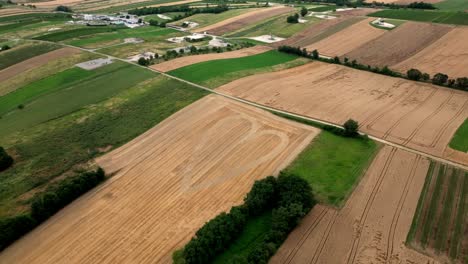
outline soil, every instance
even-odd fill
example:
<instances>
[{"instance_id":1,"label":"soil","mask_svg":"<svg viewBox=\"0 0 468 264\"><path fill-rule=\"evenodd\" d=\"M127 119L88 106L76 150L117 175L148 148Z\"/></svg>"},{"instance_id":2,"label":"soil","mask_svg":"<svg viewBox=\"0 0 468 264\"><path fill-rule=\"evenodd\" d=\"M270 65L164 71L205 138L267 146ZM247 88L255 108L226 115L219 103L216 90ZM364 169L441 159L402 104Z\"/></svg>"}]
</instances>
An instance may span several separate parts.
<instances>
[{"instance_id":1,"label":"soil","mask_svg":"<svg viewBox=\"0 0 468 264\"><path fill-rule=\"evenodd\" d=\"M343 55L384 34L386 30L376 28L368 24L375 19L373 18L367 18L340 31L322 40L304 47L310 51L317 49L319 53L330 57L339 56Z\"/></svg>"},{"instance_id":2,"label":"soil","mask_svg":"<svg viewBox=\"0 0 468 264\"><path fill-rule=\"evenodd\" d=\"M55 50L29 59L13 65L0 71L0 82L4 81L17 75L37 67L40 67L46 64L52 60L58 59L63 57L72 55L80 53L79 49L69 48L60 48L62 49Z\"/></svg>"},{"instance_id":3,"label":"soil","mask_svg":"<svg viewBox=\"0 0 468 264\"><path fill-rule=\"evenodd\" d=\"M257 9L251 12L245 13L222 21L206 27L200 28L195 31L200 32L207 32L211 34L220 36L226 33L233 32L249 25L251 25L266 19L272 17L294 11L293 7L279 6L275 6L269 8Z\"/></svg>"},{"instance_id":4,"label":"soil","mask_svg":"<svg viewBox=\"0 0 468 264\"><path fill-rule=\"evenodd\" d=\"M404 245L424 182L429 164L428 160L414 154L388 146L385 146L378 154L363 178L342 209L325 209L320 206L315 207L292 233L269 263L415 263L437 263L433 259L408 248Z\"/></svg>"},{"instance_id":5,"label":"soil","mask_svg":"<svg viewBox=\"0 0 468 264\"><path fill-rule=\"evenodd\" d=\"M163 72L167 72L179 68L193 64L206 61L222 59L234 58L238 58L242 57L249 56L262 53L272 49L265 46L254 46L254 47L237 50L229 52L217 53L205 54L181 57L161 63L149 66L154 69Z\"/></svg>"},{"instance_id":6,"label":"soil","mask_svg":"<svg viewBox=\"0 0 468 264\"><path fill-rule=\"evenodd\" d=\"M214 95L209 95L178 112L145 133L123 146L97 159L97 163L109 174L116 173L113 177L78 199L11 246L0 253L0 263L105 263L171 263L171 255L173 251L182 247L206 221L240 203L256 179L276 174L293 160L311 141L319 133L317 129L283 119L261 110Z\"/></svg>"},{"instance_id":7,"label":"soil","mask_svg":"<svg viewBox=\"0 0 468 264\"><path fill-rule=\"evenodd\" d=\"M451 78L465 77L468 76L468 27L456 27L439 39L418 53L393 67L394 68L402 72L406 72L409 68L416 68L423 72L429 73L432 76L437 73L441 72L447 74Z\"/></svg>"},{"instance_id":8,"label":"soil","mask_svg":"<svg viewBox=\"0 0 468 264\"><path fill-rule=\"evenodd\" d=\"M459 153L447 155L447 145L457 129L468 116L468 94L465 92L413 81L389 77L334 64L329 64L316 61L305 65L281 71L256 75L243 78L217 88L222 92L248 100L279 109L342 125L349 117L360 122L360 130L374 136L437 156L444 157L463 164L468 164L468 153Z\"/></svg>"},{"instance_id":9,"label":"soil","mask_svg":"<svg viewBox=\"0 0 468 264\"><path fill-rule=\"evenodd\" d=\"M379 37L344 55L352 60L355 59L361 64L381 67L386 66L391 66L401 62L409 58L425 48L452 30L452 27L448 26L425 23L407 22L397 28L386 33ZM412 65L418 69L419 65Z\"/></svg>"}]
</instances>

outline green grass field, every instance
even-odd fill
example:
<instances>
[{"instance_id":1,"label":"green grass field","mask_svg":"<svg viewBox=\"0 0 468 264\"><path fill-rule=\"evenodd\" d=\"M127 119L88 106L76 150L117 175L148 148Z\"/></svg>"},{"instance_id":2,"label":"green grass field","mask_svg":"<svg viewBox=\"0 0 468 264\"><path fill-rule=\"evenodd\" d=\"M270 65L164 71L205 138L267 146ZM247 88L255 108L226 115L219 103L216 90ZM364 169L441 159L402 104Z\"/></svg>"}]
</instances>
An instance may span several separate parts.
<instances>
[{"instance_id":1,"label":"green grass field","mask_svg":"<svg viewBox=\"0 0 468 264\"><path fill-rule=\"evenodd\" d=\"M68 18L72 17L71 16L70 14L58 13L32 13L28 14L24 14L9 16L0 17L0 23L15 23L22 22L30 20L62 20Z\"/></svg>"},{"instance_id":2,"label":"green grass field","mask_svg":"<svg viewBox=\"0 0 468 264\"><path fill-rule=\"evenodd\" d=\"M36 126L28 128L16 134L5 137L0 135L0 145L5 147L9 153L15 153L15 165L10 169L2 173L0 180L0 217L17 214L31 202L21 196L37 187L43 187L52 179L71 169L76 165L85 163L97 156L102 154L100 149L110 146L114 148L118 147L133 139L184 107L204 96L206 92L183 83L159 75L154 78L131 86L133 89L124 89L113 97L94 105ZM72 103L75 98L68 96L65 100ZM5 122L0 118L0 123ZM96 92L96 86L92 93ZM117 83L121 80L112 83Z\"/></svg>"},{"instance_id":3,"label":"green grass field","mask_svg":"<svg viewBox=\"0 0 468 264\"><path fill-rule=\"evenodd\" d=\"M468 152L468 119L465 119L465 120L462 125L458 128L455 134L451 140L449 144L449 146L453 149L458 150L464 152Z\"/></svg>"},{"instance_id":4,"label":"green grass field","mask_svg":"<svg viewBox=\"0 0 468 264\"><path fill-rule=\"evenodd\" d=\"M177 0L152 0L148 1L140 2L124 5L115 6L111 7L107 7L100 9L89 11L89 13L114 13L124 11L128 11L128 10L147 6L159 4L174 2L179 1Z\"/></svg>"},{"instance_id":5,"label":"green grass field","mask_svg":"<svg viewBox=\"0 0 468 264\"><path fill-rule=\"evenodd\" d=\"M419 200L410 230L408 234L406 243L418 250L431 254L435 254L452 259L453 263L464 263L468 258L466 248L468 237L463 236L463 230L466 226L468 222L466 215L468 208L468 172L461 169L432 161L431 162Z\"/></svg>"},{"instance_id":6,"label":"green grass field","mask_svg":"<svg viewBox=\"0 0 468 264\"><path fill-rule=\"evenodd\" d=\"M266 20L256 24L231 33L226 34L227 37L252 37L272 34L279 37L287 38L300 31L306 28L312 24L321 20L314 17L305 17L306 23L287 23L286 19L290 14L278 16Z\"/></svg>"},{"instance_id":7,"label":"green grass field","mask_svg":"<svg viewBox=\"0 0 468 264\"><path fill-rule=\"evenodd\" d=\"M432 11L425 10L403 9L398 9L392 10L388 9L375 12L367 15L373 17L380 17L394 19L428 22L447 24L464 25L468 25L468 13L458 12Z\"/></svg>"},{"instance_id":8,"label":"green grass field","mask_svg":"<svg viewBox=\"0 0 468 264\"><path fill-rule=\"evenodd\" d=\"M19 46L9 50L0 53L0 70L1 70L18 63L28 59L48 52L60 47L55 45L49 44L27 44L23 46Z\"/></svg>"},{"instance_id":9,"label":"green grass field","mask_svg":"<svg viewBox=\"0 0 468 264\"><path fill-rule=\"evenodd\" d=\"M218 79L228 82L224 76L231 76L235 78L232 74L239 72L251 72L254 70L261 68L270 67L295 60L298 57L272 50L267 52L251 56L232 59L227 59L208 61L195 64L180 68L169 72L171 75L199 84L213 86L213 80ZM217 81L215 85L220 84Z\"/></svg>"},{"instance_id":10,"label":"green grass field","mask_svg":"<svg viewBox=\"0 0 468 264\"><path fill-rule=\"evenodd\" d=\"M112 32L116 31L120 29L124 29L124 27L118 26L108 26L104 27L84 27L76 28L69 30L60 31L56 31L52 33L45 34L40 36L34 37L34 39L41 40L57 42L62 41L69 39L86 36L91 35L108 32Z\"/></svg>"},{"instance_id":11,"label":"green grass field","mask_svg":"<svg viewBox=\"0 0 468 264\"><path fill-rule=\"evenodd\" d=\"M296 159L293 163L286 168L287 173L298 175L308 181L311 185L315 196L318 201L335 206L340 206L351 192L376 154L379 148L375 142L370 140L357 139L342 137L338 136L326 131L322 131L313 141Z\"/></svg>"},{"instance_id":12,"label":"green grass field","mask_svg":"<svg viewBox=\"0 0 468 264\"><path fill-rule=\"evenodd\" d=\"M115 31L98 34L90 36L82 37L81 38L68 41L66 43L74 46L85 47L91 47L95 48L101 46L106 43L113 41L117 41L122 44L125 38L140 38L146 41L150 41L156 37L170 34L176 32L175 30L167 28L151 27L141 27L134 29L119 29Z\"/></svg>"},{"instance_id":13,"label":"green grass field","mask_svg":"<svg viewBox=\"0 0 468 264\"><path fill-rule=\"evenodd\" d=\"M322 12L336 10L338 7L335 5L325 5L323 6L315 7L308 9L309 11L314 12Z\"/></svg>"},{"instance_id":14,"label":"green grass field","mask_svg":"<svg viewBox=\"0 0 468 264\"><path fill-rule=\"evenodd\" d=\"M468 10L468 1L464 0L446 0L435 4L433 5L442 10L453 11L463 11Z\"/></svg>"},{"instance_id":15,"label":"green grass field","mask_svg":"<svg viewBox=\"0 0 468 264\"><path fill-rule=\"evenodd\" d=\"M215 264L219 264L230 263L229 261L237 256L241 256L247 258L252 248L255 248L255 245L260 243L264 237L265 233L271 228L271 211L266 213L248 221L245 227L239 237L233 242L231 246L220 255L218 255L212 263Z\"/></svg>"},{"instance_id":16,"label":"green grass field","mask_svg":"<svg viewBox=\"0 0 468 264\"><path fill-rule=\"evenodd\" d=\"M139 83L156 75L149 71L144 70L139 67L120 62L114 62L114 63L89 72L73 69L67 70L19 89L14 93L6 95L5 101L6 107L1 111L6 112L19 103L24 104L24 109L16 109L3 116L0 122L0 137L6 136L10 134L68 114L78 110L88 105L100 102L123 90L130 88Z\"/></svg>"}]
</instances>

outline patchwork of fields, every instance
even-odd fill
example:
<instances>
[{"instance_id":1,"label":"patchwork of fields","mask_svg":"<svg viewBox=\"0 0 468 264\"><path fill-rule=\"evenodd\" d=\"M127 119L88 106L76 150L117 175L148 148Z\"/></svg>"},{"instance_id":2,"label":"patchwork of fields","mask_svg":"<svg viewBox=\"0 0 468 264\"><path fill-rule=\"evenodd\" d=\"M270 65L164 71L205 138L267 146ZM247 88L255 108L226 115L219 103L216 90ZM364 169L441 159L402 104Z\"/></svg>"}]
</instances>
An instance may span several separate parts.
<instances>
[{"instance_id":1,"label":"patchwork of fields","mask_svg":"<svg viewBox=\"0 0 468 264\"><path fill-rule=\"evenodd\" d=\"M69 0L35 1L24 5L4 4L0 9L0 249L0 263L198 263L260 263L309 263L447 263L462 264L468 260L468 151L468 14L465 0L422 0L439 8L432 10L363 5L358 8L322 3L217 2L194 0ZM104 183L87 187L86 177L62 186L76 174L102 167ZM422 72L420 81L410 81L406 72L414 67ZM72 8L74 14L54 11L59 4ZM379 17L396 27L390 28L372 23ZM415 1L404 0L384 0L380 2L405 5ZM440 87L434 77L438 73L448 74ZM37 216L38 210L51 210L46 221ZM127 21L112 16L128 11ZM193 33L206 34L202 39L189 39ZM385 67L403 74L397 78L383 75L395 75ZM82 13L95 14L91 23ZM267 35L285 38L278 43ZM271 175L280 177L255 182ZM311 51L317 49L322 58L318 58Z\"/></svg>"}]
</instances>

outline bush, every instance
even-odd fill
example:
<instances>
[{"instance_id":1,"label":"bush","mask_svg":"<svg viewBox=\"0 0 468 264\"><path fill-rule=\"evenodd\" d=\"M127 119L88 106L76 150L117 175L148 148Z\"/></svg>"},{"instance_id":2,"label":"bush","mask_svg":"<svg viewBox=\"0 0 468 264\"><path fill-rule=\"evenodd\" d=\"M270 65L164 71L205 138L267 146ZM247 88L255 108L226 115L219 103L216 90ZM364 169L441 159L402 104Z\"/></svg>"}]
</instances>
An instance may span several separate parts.
<instances>
[{"instance_id":1,"label":"bush","mask_svg":"<svg viewBox=\"0 0 468 264\"><path fill-rule=\"evenodd\" d=\"M421 79L422 78L422 74L421 71L420 71L416 69L411 69L407 71L407 75L408 79L417 81Z\"/></svg>"},{"instance_id":2,"label":"bush","mask_svg":"<svg viewBox=\"0 0 468 264\"><path fill-rule=\"evenodd\" d=\"M308 11L305 7L302 7L301 11L300 12L302 17L305 17L307 15Z\"/></svg>"},{"instance_id":3,"label":"bush","mask_svg":"<svg viewBox=\"0 0 468 264\"><path fill-rule=\"evenodd\" d=\"M444 85L448 80L448 75L441 73L437 73L437 75L436 73L432 79L432 83L438 85Z\"/></svg>"},{"instance_id":4,"label":"bush","mask_svg":"<svg viewBox=\"0 0 468 264\"><path fill-rule=\"evenodd\" d=\"M0 147L0 172L5 170L9 168L13 163L14 161L12 157L5 151L3 147Z\"/></svg>"},{"instance_id":5,"label":"bush","mask_svg":"<svg viewBox=\"0 0 468 264\"><path fill-rule=\"evenodd\" d=\"M148 66L150 64L150 60L148 58L148 60L143 57L140 57L138 60L138 64L144 66Z\"/></svg>"},{"instance_id":6,"label":"bush","mask_svg":"<svg viewBox=\"0 0 468 264\"><path fill-rule=\"evenodd\" d=\"M253 186L249 193L248 193L244 199L244 204L249 213L250 216L262 214L266 209L271 209L273 205L274 207L276 195L276 180L272 175L264 179L256 181Z\"/></svg>"},{"instance_id":7,"label":"bush","mask_svg":"<svg viewBox=\"0 0 468 264\"><path fill-rule=\"evenodd\" d=\"M353 137L358 135L358 126L359 128L358 122L352 119L350 119L346 121L343 126L344 128L344 135L346 136Z\"/></svg>"},{"instance_id":8,"label":"bush","mask_svg":"<svg viewBox=\"0 0 468 264\"><path fill-rule=\"evenodd\" d=\"M319 51L318 53L317 49L316 49L312 51L311 54L312 58L315 59L319 59Z\"/></svg>"},{"instance_id":9,"label":"bush","mask_svg":"<svg viewBox=\"0 0 468 264\"><path fill-rule=\"evenodd\" d=\"M13 217L8 218L0 219L0 250L2 250L31 230L36 227L36 222L30 215L24 214L26 215L21 215Z\"/></svg>"},{"instance_id":10,"label":"bush","mask_svg":"<svg viewBox=\"0 0 468 264\"><path fill-rule=\"evenodd\" d=\"M73 177L64 180L46 189L46 191L37 194L33 197L31 207L31 216L39 223L44 221L64 207L80 196L93 188L105 179L105 172L100 168L93 172L85 172Z\"/></svg>"},{"instance_id":11,"label":"bush","mask_svg":"<svg viewBox=\"0 0 468 264\"><path fill-rule=\"evenodd\" d=\"M457 78L456 81L456 87L461 89L464 90L468 90L468 77L465 77L461 78Z\"/></svg>"},{"instance_id":12,"label":"bush","mask_svg":"<svg viewBox=\"0 0 468 264\"><path fill-rule=\"evenodd\" d=\"M55 11L64 12L71 13L73 12L71 8L66 6L60 5L56 7Z\"/></svg>"},{"instance_id":13,"label":"bush","mask_svg":"<svg viewBox=\"0 0 468 264\"><path fill-rule=\"evenodd\" d=\"M5 45L2 46L0 50L1 51L3 51L11 49L11 47L10 46L5 44Z\"/></svg>"},{"instance_id":14,"label":"bush","mask_svg":"<svg viewBox=\"0 0 468 264\"><path fill-rule=\"evenodd\" d=\"M299 14L295 13L297 14L292 15L287 17L287 23L299 23Z\"/></svg>"}]
</instances>

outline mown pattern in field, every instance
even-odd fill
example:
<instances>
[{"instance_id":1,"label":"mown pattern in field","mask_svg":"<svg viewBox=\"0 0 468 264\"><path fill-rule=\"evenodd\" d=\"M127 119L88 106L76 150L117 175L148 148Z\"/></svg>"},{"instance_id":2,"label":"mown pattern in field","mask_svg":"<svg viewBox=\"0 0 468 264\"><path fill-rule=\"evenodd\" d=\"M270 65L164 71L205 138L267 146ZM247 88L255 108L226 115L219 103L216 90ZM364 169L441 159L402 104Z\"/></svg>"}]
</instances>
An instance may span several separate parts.
<instances>
[{"instance_id":1,"label":"mown pattern in field","mask_svg":"<svg viewBox=\"0 0 468 264\"><path fill-rule=\"evenodd\" d=\"M407 9L394 9L390 10L384 10L378 11L374 13L369 14L368 16L377 17L408 20L425 22L429 22L447 24L464 25L468 25L468 13L460 12L429 11L425 10Z\"/></svg>"},{"instance_id":2,"label":"mown pattern in field","mask_svg":"<svg viewBox=\"0 0 468 264\"><path fill-rule=\"evenodd\" d=\"M49 44L27 44L23 46L19 46L7 51L0 53L0 70L4 69L10 66L28 59L33 57L59 48L60 47L55 45Z\"/></svg>"},{"instance_id":3,"label":"mown pattern in field","mask_svg":"<svg viewBox=\"0 0 468 264\"><path fill-rule=\"evenodd\" d=\"M458 168L435 162L431 162L424 186L407 240L408 244L431 255L444 259L447 257L458 263L465 263L468 258L468 236L466 236L468 229L468 172Z\"/></svg>"},{"instance_id":4,"label":"mown pattern in field","mask_svg":"<svg viewBox=\"0 0 468 264\"><path fill-rule=\"evenodd\" d=\"M115 62L109 65L96 69L89 74L79 70L72 69L61 72L55 75L31 84L17 90L17 92L6 95L5 102L9 102L3 111L10 111L7 115L3 116L0 122L0 135L4 136L41 123L70 113L90 104L96 103L108 98L122 90L129 88L136 84L154 76L155 74L135 66L119 62ZM23 105L12 112L10 108L17 104Z\"/></svg>"},{"instance_id":5,"label":"mown pattern in field","mask_svg":"<svg viewBox=\"0 0 468 264\"><path fill-rule=\"evenodd\" d=\"M275 50L267 51L267 52L251 56L231 59L226 59L202 62L177 69L169 72L169 74L199 84L208 84L210 80L233 74L237 72L244 72L262 68L269 67L295 60L297 57L289 54L281 53Z\"/></svg>"}]
</instances>

